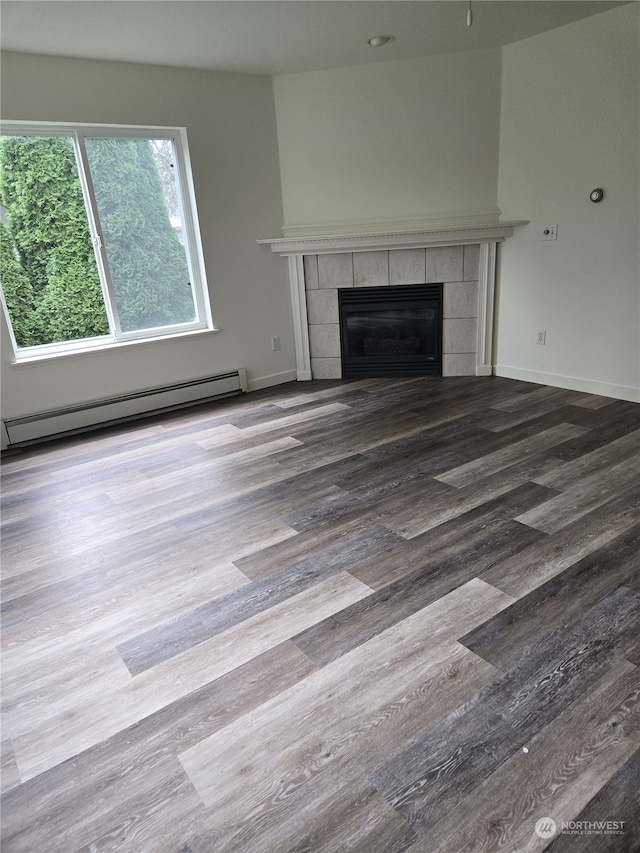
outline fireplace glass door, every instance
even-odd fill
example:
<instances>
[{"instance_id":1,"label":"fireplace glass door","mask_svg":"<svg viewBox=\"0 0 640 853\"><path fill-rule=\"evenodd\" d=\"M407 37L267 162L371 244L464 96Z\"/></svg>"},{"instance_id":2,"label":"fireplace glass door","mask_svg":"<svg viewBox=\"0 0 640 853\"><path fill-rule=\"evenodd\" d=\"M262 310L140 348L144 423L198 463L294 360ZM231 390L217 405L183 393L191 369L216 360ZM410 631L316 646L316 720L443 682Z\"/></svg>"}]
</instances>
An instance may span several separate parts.
<instances>
[{"instance_id":1,"label":"fireplace glass door","mask_svg":"<svg viewBox=\"0 0 640 853\"><path fill-rule=\"evenodd\" d=\"M344 289L339 291L342 368L343 377L409 376L416 375L441 375L442 349L442 284L430 285L413 285L371 288Z\"/></svg>"}]
</instances>

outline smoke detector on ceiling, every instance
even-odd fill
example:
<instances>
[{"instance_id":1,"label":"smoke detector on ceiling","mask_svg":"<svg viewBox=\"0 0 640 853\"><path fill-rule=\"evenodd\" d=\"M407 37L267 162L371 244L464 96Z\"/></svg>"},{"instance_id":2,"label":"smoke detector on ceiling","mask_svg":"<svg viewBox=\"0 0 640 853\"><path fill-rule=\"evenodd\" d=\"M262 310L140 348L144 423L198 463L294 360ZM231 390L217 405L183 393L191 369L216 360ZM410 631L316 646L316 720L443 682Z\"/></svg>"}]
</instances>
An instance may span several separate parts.
<instances>
[{"instance_id":1,"label":"smoke detector on ceiling","mask_svg":"<svg viewBox=\"0 0 640 853\"><path fill-rule=\"evenodd\" d=\"M379 47L384 45L396 39L391 35L379 35L373 37L368 40L368 44L373 47Z\"/></svg>"}]
</instances>

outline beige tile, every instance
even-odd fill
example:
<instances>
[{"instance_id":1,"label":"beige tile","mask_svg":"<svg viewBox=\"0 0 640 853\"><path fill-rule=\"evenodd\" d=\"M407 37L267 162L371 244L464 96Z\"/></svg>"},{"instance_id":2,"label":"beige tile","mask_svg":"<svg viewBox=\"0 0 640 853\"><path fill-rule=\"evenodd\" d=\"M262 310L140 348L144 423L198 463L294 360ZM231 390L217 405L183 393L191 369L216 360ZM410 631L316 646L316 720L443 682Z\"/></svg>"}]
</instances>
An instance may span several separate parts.
<instances>
[{"instance_id":1,"label":"beige tile","mask_svg":"<svg viewBox=\"0 0 640 853\"><path fill-rule=\"evenodd\" d=\"M335 324L313 325L309 327L310 352L311 358L340 358L341 351L340 346L339 324Z\"/></svg>"},{"instance_id":2,"label":"beige tile","mask_svg":"<svg viewBox=\"0 0 640 853\"><path fill-rule=\"evenodd\" d=\"M318 280L319 288L328 288L353 287L353 262L351 253L339 253L337 254L323 254L318 256Z\"/></svg>"},{"instance_id":3,"label":"beige tile","mask_svg":"<svg viewBox=\"0 0 640 853\"><path fill-rule=\"evenodd\" d=\"M311 367L313 379L340 379L342 376L342 367L340 358L311 358Z\"/></svg>"},{"instance_id":4,"label":"beige tile","mask_svg":"<svg viewBox=\"0 0 640 853\"><path fill-rule=\"evenodd\" d=\"M316 289L319 287L318 278L318 259L317 255L309 255L303 257L305 284L305 288L308 290Z\"/></svg>"},{"instance_id":5,"label":"beige tile","mask_svg":"<svg viewBox=\"0 0 640 853\"><path fill-rule=\"evenodd\" d=\"M477 345L477 323L476 319L445 319L443 322L443 353L476 353Z\"/></svg>"},{"instance_id":6,"label":"beige tile","mask_svg":"<svg viewBox=\"0 0 640 853\"><path fill-rule=\"evenodd\" d=\"M389 283L392 285L415 284L426 283L425 256L426 254L425 249L407 249L405 250L397 250L389 252Z\"/></svg>"},{"instance_id":7,"label":"beige tile","mask_svg":"<svg viewBox=\"0 0 640 853\"><path fill-rule=\"evenodd\" d=\"M339 317L337 291L336 289L319 289L307 292L307 313L309 325L320 324L334 324L339 322Z\"/></svg>"},{"instance_id":8,"label":"beige tile","mask_svg":"<svg viewBox=\"0 0 640 853\"><path fill-rule=\"evenodd\" d=\"M476 363L476 355L473 353L452 353L443 355L443 359L442 370L443 376L471 376L475 375Z\"/></svg>"},{"instance_id":9,"label":"beige tile","mask_svg":"<svg viewBox=\"0 0 640 853\"><path fill-rule=\"evenodd\" d=\"M426 250L426 282L431 283L463 280L463 246L432 247Z\"/></svg>"},{"instance_id":10,"label":"beige tile","mask_svg":"<svg viewBox=\"0 0 640 853\"><path fill-rule=\"evenodd\" d=\"M374 251L372 252L359 252L353 254L353 263L354 287L385 286L389 284L389 253L386 251Z\"/></svg>"},{"instance_id":11,"label":"beige tile","mask_svg":"<svg viewBox=\"0 0 640 853\"><path fill-rule=\"evenodd\" d=\"M463 277L465 281L477 281L479 277L479 253L480 249L479 245L469 245L464 247L464 275Z\"/></svg>"},{"instance_id":12,"label":"beige tile","mask_svg":"<svg viewBox=\"0 0 640 853\"><path fill-rule=\"evenodd\" d=\"M469 282L450 282L446 283L443 289L443 317L447 319L464 318L476 318L478 310L478 286L476 281Z\"/></svg>"}]
</instances>

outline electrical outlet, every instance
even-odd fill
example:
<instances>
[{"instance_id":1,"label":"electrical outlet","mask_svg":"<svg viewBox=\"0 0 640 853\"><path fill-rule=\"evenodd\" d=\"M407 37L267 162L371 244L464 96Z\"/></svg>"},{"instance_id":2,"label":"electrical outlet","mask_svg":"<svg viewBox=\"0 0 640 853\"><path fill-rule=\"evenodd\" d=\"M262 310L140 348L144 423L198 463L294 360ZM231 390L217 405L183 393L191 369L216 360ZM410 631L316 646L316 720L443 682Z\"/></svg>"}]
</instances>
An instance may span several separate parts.
<instances>
[{"instance_id":1,"label":"electrical outlet","mask_svg":"<svg viewBox=\"0 0 640 853\"><path fill-rule=\"evenodd\" d=\"M542 241L551 240L557 240L557 231L558 225L556 223L543 226L542 237Z\"/></svg>"},{"instance_id":2,"label":"electrical outlet","mask_svg":"<svg viewBox=\"0 0 640 853\"><path fill-rule=\"evenodd\" d=\"M272 337L272 349L274 352L282 350L281 349L281 342L280 337Z\"/></svg>"},{"instance_id":3,"label":"electrical outlet","mask_svg":"<svg viewBox=\"0 0 640 853\"><path fill-rule=\"evenodd\" d=\"M537 345L546 346L546 330L538 330L537 332L536 341Z\"/></svg>"}]
</instances>

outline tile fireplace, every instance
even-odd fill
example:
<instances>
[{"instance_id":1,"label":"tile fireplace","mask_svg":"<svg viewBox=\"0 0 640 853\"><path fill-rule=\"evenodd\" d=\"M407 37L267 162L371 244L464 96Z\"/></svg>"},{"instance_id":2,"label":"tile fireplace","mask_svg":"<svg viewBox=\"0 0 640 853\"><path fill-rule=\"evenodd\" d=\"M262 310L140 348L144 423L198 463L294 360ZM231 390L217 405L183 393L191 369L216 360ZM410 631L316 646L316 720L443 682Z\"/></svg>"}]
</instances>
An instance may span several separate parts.
<instances>
[{"instance_id":1,"label":"tile fireplace","mask_svg":"<svg viewBox=\"0 0 640 853\"><path fill-rule=\"evenodd\" d=\"M425 228L419 231L289 237L258 241L270 245L272 251L288 257L298 379L343 378L343 341L341 337L339 291L364 288L393 288L411 285L442 285L442 352L441 375L492 375L492 366L495 269L497 245L512 234L515 226L525 222L510 222Z\"/></svg>"}]
</instances>

